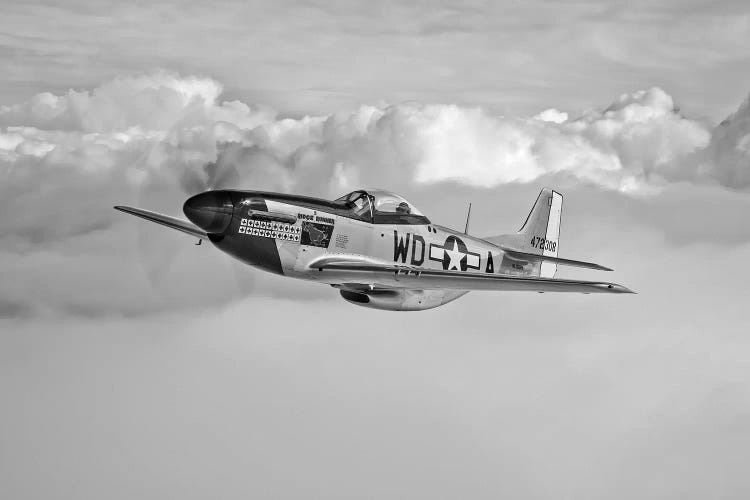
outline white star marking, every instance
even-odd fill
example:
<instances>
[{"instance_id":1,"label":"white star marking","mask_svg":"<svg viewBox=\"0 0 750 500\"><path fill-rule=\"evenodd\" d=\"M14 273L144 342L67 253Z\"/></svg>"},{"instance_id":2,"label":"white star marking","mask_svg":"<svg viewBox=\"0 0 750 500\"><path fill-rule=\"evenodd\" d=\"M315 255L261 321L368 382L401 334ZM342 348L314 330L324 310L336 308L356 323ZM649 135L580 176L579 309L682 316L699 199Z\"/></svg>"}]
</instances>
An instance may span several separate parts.
<instances>
[{"instance_id":1,"label":"white star marking","mask_svg":"<svg viewBox=\"0 0 750 500\"><path fill-rule=\"evenodd\" d=\"M453 248L450 250L446 248L445 251L448 255L450 259L450 262L448 266L448 270L456 269L457 270L462 269L460 264L461 260L466 254L465 254L458 250L457 246L457 242L455 239L453 242Z\"/></svg>"}]
</instances>

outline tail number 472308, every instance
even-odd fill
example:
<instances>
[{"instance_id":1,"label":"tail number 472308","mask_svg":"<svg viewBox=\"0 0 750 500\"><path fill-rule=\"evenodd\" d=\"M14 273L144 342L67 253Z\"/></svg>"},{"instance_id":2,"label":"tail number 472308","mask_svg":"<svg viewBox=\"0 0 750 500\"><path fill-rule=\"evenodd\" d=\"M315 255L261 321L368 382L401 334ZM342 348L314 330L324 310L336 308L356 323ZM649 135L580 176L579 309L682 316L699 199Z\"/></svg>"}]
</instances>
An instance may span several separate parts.
<instances>
[{"instance_id":1,"label":"tail number 472308","mask_svg":"<svg viewBox=\"0 0 750 500\"><path fill-rule=\"evenodd\" d=\"M554 252L556 249L557 242L552 240L547 239L538 237L539 236L534 236L531 240L532 247L537 248L542 250Z\"/></svg>"}]
</instances>

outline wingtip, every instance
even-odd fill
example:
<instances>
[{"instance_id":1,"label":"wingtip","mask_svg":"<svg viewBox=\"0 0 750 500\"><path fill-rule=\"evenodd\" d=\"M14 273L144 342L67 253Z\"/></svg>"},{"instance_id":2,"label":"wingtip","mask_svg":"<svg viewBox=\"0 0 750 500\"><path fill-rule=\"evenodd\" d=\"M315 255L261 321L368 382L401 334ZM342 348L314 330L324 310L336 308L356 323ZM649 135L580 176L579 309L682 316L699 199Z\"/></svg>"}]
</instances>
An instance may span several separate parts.
<instances>
[{"instance_id":1,"label":"wingtip","mask_svg":"<svg viewBox=\"0 0 750 500\"><path fill-rule=\"evenodd\" d=\"M120 211L124 213L133 215L137 215L138 211L139 210L132 207L117 205L118 206L113 206L114 209Z\"/></svg>"},{"instance_id":2,"label":"wingtip","mask_svg":"<svg viewBox=\"0 0 750 500\"><path fill-rule=\"evenodd\" d=\"M637 293L625 286L614 283L602 283L603 287L607 289L607 291L611 293L622 294L635 294Z\"/></svg>"}]
</instances>

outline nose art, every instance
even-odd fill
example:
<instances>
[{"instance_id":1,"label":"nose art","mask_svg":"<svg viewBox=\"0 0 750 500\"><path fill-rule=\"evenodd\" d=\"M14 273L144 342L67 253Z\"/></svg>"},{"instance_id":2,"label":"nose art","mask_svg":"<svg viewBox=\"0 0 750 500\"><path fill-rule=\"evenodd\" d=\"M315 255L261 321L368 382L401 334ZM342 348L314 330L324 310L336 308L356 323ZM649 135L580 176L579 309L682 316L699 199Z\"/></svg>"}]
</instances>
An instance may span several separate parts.
<instances>
[{"instance_id":1,"label":"nose art","mask_svg":"<svg viewBox=\"0 0 750 500\"><path fill-rule=\"evenodd\" d=\"M183 206L183 211L188 219L197 226L209 233L222 233L230 225L233 211L233 205L230 197L228 193L221 191L208 191L194 196L188 199Z\"/></svg>"}]
</instances>

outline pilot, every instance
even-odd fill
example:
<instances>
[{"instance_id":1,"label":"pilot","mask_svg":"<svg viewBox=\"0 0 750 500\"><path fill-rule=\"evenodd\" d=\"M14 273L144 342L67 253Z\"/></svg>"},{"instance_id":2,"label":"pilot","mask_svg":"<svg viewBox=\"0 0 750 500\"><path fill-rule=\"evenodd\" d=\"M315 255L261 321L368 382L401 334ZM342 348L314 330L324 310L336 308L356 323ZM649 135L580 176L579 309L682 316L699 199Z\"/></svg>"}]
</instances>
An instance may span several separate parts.
<instances>
[{"instance_id":1,"label":"pilot","mask_svg":"<svg viewBox=\"0 0 750 500\"><path fill-rule=\"evenodd\" d=\"M401 201L403 202L400 202L396 209L396 212L400 214L404 214L406 215L410 214L411 211L409 206L408 203Z\"/></svg>"},{"instance_id":2,"label":"pilot","mask_svg":"<svg viewBox=\"0 0 750 500\"><path fill-rule=\"evenodd\" d=\"M353 201L353 205L354 213L359 216L363 216L364 215L369 214L369 207L366 196L362 195Z\"/></svg>"}]
</instances>

